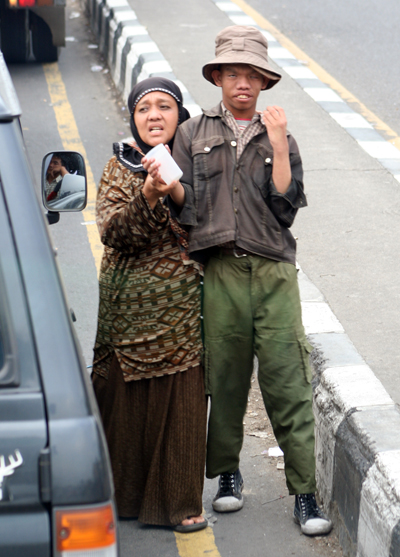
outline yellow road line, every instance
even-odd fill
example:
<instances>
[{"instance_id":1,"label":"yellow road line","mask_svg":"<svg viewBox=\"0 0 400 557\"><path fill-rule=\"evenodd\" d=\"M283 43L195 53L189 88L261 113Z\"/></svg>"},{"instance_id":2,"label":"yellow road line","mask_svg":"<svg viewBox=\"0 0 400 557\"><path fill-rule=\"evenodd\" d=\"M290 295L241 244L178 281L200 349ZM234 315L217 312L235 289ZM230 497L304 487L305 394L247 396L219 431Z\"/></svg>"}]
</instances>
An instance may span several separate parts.
<instances>
[{"instance_id":1,"label":"yellow road line","mask_svg":"<svg viewBox=\"0 0 400 557\"><path fill-rule=\"evenodd\" d=\"M358 110L377 130L382 132L387 135L391 144L400 149L400 138L395 131L391 128L370 110L349 91L312 59L302 50L283 34L277 28L243 0L231 0L256 22L260 27L270 32L276 38L279 43L293 54L297 59L306 61L310 70L323 82L338 93L345 102L355 104Z\"/></svg>"},{"instance_id":2,"label":"yellow road line","mask_svg":"<svg viewBox=\"0 0 400 557\"><path fill-rule=\"evenodd\" d=\"M78 129L71 105L69 104L64 83L57 62L43 65L51 100L55 114L59 133L65 150L77 151L81 153L85 159L88 183L88 204L86 209L83 213L84 221L90 222L95 220L96 187L92 171L88 161L86 151L80 137ZM180 557L201 557L205 555L209 557L221 557L216 546L212 528L208 528L202 531L190 534L183 534L175 533L177 546ZM86 227L91 250L95 260L97 271L99 270L103 248L98 233L96 225Z\"/></svg>"},{"instance_id":3,"label":"yellow road line","mask_svg":"<svg viewBox=\"0 0 400 557\"><path fill-rule=\"evenodd\" d=\"M219 552L215 544L215 540L212 528L208 527L201 531L188 534L183 534L175 533L177 546L180 557L221 557Z\"/></svg>"},{"instance_id":4,"label":"yellow road line","mask_svg":"<svg viewBox=\"0 0 400 557\"><path fill-rule=\"evenodd\" d=\"M69 104L64 83L57 63L52 63L43 65L45 75L51 100L55 113L58 129L63 145L63 149L73 151L77 151L81 153L85 159L88 185L88 200L87 207L83 213L84 222L90 222L95 220L96 187L93 174L89 163L87 157L86 151L80 137L75 118L70 104ZM96 225L90 225L86 227L90 245L95 261L97 271L99 271L103 247L101 243Z\"/></svg>"}]
</instances>

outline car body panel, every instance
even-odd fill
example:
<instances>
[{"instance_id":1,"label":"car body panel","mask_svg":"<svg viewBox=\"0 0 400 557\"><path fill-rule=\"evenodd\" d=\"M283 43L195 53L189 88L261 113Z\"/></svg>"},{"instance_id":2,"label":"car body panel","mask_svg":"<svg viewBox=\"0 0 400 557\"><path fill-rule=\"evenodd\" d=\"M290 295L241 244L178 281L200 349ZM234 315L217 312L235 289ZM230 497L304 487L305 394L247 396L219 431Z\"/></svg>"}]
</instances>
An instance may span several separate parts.
<instances>
[{"instance_id":1,"label":"car body panel","mask_svg":"<svg viewBox=\"0 0 400 557\"><path fill-rule=\"evenodd\" d=\"M1 117L1 105L7 102L0 98L0 496L0 554L9 557L51 556L55 554L53 535L53 509L113 503L113 486L109 456L98 410L90 380L73 326L47 224L31 174L18 117L9 117L13 111L6 107ZM0 59L0 81L2 80Z\"/></svg>"}]
</instances>

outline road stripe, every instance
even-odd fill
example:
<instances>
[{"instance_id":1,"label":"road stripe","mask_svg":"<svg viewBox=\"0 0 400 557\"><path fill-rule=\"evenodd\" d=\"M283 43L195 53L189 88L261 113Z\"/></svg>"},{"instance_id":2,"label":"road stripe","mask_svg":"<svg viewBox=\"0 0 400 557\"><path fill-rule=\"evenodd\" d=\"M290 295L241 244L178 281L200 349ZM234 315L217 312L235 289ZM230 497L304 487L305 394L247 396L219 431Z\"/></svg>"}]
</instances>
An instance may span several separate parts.
<instances>
[{"instance_id":1,"label":"road stripe","mask_svg":"<svg viewBox=\"0 0 400 557\"><path fill-rule=\"evenodd\" d=\"M95 205L97 192L94 177L87 156L85 148L81 139L73 112L68 100L65 86L57 63L44 64L43 68L47 83L51 101L55 114L58 129L64 150L77 151L81 153L85 160L87 177L88 191L88 200L87 207L82 213L85 223L89 242L94 258L97 270L99 272L100 265L103 249L96 226L92 224L95 220Z\"/></svg>"},{"instance_id":2,"label":"road stripe","mask_svg":"<svg viewBox=\"0 0 400 557\"><path fill-rule=\"evenodd\" d=\"M207 528L199 532L188 534L183 534L175 533L177 547L180 557L221 557L221 556L215 544L215 540L213 531L211 527L207 527Z\"/></svg>"}]
</instances>

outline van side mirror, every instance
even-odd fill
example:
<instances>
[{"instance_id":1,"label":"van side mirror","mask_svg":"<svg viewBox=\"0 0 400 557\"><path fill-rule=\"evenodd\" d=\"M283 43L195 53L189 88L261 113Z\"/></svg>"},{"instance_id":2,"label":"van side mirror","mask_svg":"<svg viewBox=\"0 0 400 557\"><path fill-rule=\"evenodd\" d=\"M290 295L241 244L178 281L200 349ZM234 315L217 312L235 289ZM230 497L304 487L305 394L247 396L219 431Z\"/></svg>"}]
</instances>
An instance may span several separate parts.
<instances>
[{"instance_id":1,"label":"van side mirror","mask_svg":"<svg viewBox=\"0 0 400 557\"><path fill-rule=\"evenodd\" d=\"M47 217L50 225L56 222L60 219L56 215L60 212L81 211L86 207L87 201L87 179L84 159L80 153L72 151L55 151L46 154L43 160L42 164L41 185L43 205L48 211Z\"/></svg>"}]
</instances>

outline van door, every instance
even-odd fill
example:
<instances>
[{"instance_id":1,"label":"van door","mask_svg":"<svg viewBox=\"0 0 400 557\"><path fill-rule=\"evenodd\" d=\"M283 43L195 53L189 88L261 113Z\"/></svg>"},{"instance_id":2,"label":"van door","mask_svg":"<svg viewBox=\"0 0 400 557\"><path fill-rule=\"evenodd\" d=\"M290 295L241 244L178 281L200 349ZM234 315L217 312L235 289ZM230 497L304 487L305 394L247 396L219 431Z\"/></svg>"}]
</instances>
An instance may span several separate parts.
<instances>
[{"instance_id":1,"label":"van door","mask_svg":"<svg viewBox=\"0 0 400 557\"><path fill-rule=\"evenodd\" d=\"M47 447L48 437L44 400L24 290L5 201L0 176L0 555L10 557L50 557L51 545L50 515L46 508L45 502L48 498L48 487L45 480L49 463Z\"/></svg>"}]
</instances>

